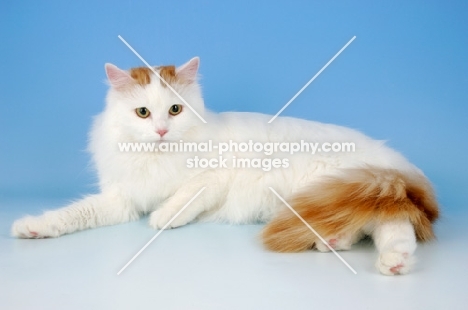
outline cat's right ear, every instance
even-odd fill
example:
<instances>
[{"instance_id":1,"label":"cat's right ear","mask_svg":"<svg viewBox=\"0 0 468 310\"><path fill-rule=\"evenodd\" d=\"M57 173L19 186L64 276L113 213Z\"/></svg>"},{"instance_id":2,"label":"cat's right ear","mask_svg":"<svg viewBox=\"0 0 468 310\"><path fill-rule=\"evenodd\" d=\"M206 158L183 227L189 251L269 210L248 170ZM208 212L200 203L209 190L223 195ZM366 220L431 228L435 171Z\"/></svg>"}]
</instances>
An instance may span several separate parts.
<instances>
[{"instance_id":1,"label":"cat's right ear","mask_svg":"<svg viewBox=\"0 0 468 310\"><path fill-rule=\"evenodd\" d=\"M117 90L121 90L127 87L133 83L134 82L132 78L128 72L119 68L113 64L107 63L105 65L106 76L107 75L109 82L112 87Z\"/></svg>"}]
</instances>

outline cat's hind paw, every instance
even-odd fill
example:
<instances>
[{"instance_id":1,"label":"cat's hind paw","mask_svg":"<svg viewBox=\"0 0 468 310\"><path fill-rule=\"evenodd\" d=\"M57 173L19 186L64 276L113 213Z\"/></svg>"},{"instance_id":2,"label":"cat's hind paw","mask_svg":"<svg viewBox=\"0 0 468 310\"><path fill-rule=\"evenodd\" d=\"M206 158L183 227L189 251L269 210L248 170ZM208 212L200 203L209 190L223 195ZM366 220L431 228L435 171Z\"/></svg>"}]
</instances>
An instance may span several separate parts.
<instances>
[{"instance_id":1,"label":"cat's hind paw","mask_svg":"<svg viewBox=\"0 0 468 310\"><path fill-rule=\"evenodd\" d=\"M387 275L401 275L409 273L413 266L415 262L415 258L407 253L393 252L385 253L380 254L379 258L377 261L376 266L382 274Z\"/></svg>"},{"instance_id":2,"label":"cat's hind paw","mask_svg":"<svg viewBox=\"0 0 468 310\"><path fill-rule=\"evenodd\" d=\"M362 236L359 232L359 234L352 235L352 234L341 233L336 236L328 238L325 238L325 239L330 247L337 251L342 250L350 250L352 245L353 244L357 242ZM319 240L317 240L316 244L315 242L315 247L318 251L323 252L328 252L331 250L330 249L326 244Z\"/></svg>"},{"instance_id":3,"label":"cat's hind paw","mask_svg":"<svg viewBox=\"0 0 468 310\"><path fill-rule=\"evenodd\" d=\"M38 239L42 238L57 237L61 235L58 229L52 225L49 225L47 221L42 217L36 217L28 216L18 220L13 223L11 231L12 236L19 238L28 239Z\"/></svg>"},{"instance_id":4,"label":"cat's hind paw","mask_svg":"<svg viewBox=\"0 0 468 310\"><path fill-rule=\"evenodd\" d=\"M351 244L352 243L347 240L336 238L332 238L327 240L328 245L332 248L337 251L340 250L348 250L351 248ZM319 241L316 242L315 246L318 251L323 252L329 252L330 248L325 244L319 240Z\"/></svg>"}]
</instances>

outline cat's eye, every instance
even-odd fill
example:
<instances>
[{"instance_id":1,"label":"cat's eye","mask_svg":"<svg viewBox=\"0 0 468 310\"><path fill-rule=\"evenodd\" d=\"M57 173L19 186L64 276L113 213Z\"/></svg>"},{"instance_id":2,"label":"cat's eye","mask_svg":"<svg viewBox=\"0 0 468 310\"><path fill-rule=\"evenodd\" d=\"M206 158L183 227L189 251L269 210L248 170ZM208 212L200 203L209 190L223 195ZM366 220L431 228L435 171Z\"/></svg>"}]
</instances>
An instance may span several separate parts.
<instances>
[{"instance_id":1,"label":"cat's eye","mask_svg":"<svg viewBox=\"0 0 468 310\"><path fill-rule=\"evenodd\" d=\"M169 114L173 115L173 116L177 115L181 113L183 108L182 105L178 104L174 105L172 105L169 110Z\"/></svg>"},{"instance_id":2,"label":"cat's eye","mask_svg":"<svg viewBox=\"0 0 468 310\"><path fill-rule=\"evenodd\" d=\"M146 107L142 107L135 109L136 114L140 117L143 118L145 118L149 117L151 113L150 112Z\"/></svg>"}]
</instances>

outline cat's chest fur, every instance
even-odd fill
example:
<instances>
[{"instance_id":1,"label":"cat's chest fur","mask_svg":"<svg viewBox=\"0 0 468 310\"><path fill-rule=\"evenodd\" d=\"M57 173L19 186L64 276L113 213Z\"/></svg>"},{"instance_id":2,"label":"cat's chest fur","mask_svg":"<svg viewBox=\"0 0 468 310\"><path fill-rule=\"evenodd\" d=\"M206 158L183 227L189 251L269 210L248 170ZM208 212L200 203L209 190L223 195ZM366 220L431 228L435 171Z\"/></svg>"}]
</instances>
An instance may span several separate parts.
<instances>
[{"instance_id":1,"label":"cat's chest fur","mask_svg":"<svg viewBox=\"0 0 468 310\"><path fill-rule=\"evenodd\" d=\"M157 208L162 202L173 195L177 190L183 186L184 182L195 173L188 169L181 169L185 160L182 156L175 154L130 153L116 154L113 159L106 162L101 163L99 169L101 176L101 187L104 191L108 187L126 197L131 205L138 210L146 213Z\"/></svg>"}]
</instances>

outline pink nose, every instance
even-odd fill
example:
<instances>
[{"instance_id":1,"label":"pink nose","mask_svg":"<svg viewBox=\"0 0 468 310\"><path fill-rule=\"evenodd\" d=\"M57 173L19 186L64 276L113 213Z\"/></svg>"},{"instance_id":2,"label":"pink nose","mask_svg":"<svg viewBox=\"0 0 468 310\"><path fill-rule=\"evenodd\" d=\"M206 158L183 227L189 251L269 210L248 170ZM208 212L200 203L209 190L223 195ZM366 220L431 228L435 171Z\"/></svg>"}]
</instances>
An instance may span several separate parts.
<instances>
[{"instance_id":1,"label":"pink nose","mask_svg":"<svg viewBox=\"0 0 468 310\"><path fill-rule=\"evenodd\" d=\"M158 129L156 132L162 137L169 131L165 129Z\"/></svg>"}]
</instances>

